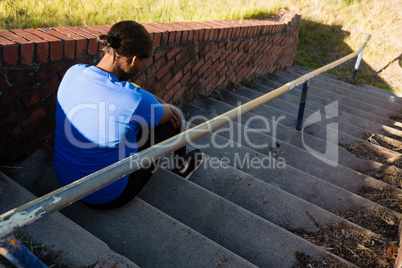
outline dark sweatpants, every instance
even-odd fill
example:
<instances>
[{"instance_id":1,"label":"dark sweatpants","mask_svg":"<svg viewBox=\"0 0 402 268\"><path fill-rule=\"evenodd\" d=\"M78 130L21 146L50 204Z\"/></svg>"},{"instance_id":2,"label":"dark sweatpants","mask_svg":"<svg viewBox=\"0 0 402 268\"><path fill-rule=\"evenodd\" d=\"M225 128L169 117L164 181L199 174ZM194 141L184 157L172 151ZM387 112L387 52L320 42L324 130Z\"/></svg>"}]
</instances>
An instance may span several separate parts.
<instances>
[{"instance_id":1,"label":"dark sweatpants","mask_svg":"<svg viewBox=\"0 0 402 268\"><path fill-rule=\"evenodd\" d=\"M129 180L127 185L123 192L115 199L109 202L102 204L91 204L84 202L88 206L97 209L111 209L119 207L125 204L133 199L142 189L152 176L156 166L152 165L148 168L140 169L130 174ZM160 125L155 128L148 131L149 136L145 144L138 149L139 152L156 144L176 135L180 133L180 128L176 129L173 128L170 123L165 123L164 125ZM174 152L173 157L176 158L185 158L186 148L185 146ZM155 131L153 142L150 137L151 131ZM138 142L141 137L141 130L137 137Z\"/></svg>"}]
</instances>

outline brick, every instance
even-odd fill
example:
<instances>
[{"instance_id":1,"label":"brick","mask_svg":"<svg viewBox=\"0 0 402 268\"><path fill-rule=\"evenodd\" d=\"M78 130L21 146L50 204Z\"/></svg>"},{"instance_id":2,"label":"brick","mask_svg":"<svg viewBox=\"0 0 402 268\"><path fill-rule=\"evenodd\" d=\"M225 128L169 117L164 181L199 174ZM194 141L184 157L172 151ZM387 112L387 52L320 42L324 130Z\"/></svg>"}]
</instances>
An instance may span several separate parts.
<instances>
[{"instance_id":1,"label":"brick","mask_svg":"<svg viewBox=\"0 0 402 268\"><path fill-rule=\"evenodd\" d=\"M21 118L22 118L25 113L25 112L22 106L18 103L12 105L5 109L3 107L0 116L0 127L2 130L7 129L5 128L11 124L9 123L13 123L17 121Z\"/></svg>"},{"instance_id":2,"label":"brick","mask_svg":"<svg viewBox=\"0 0 402 268\"><path fill-rule=\"evenodd\" d=\"M143 64L142 68L139 70L141 71L145 70L146 67L152 65L154 61L152 57L148 57L150 58L147 58Z\"/></svg>"},{"instance_id":3,"label":"brick","mask_svg":"<svg viewBox=\"0 0 402 268\"><path fill-rule=\"evenodd\" d=\"M240 39L235 40L237 41L232 42L232 47L233 51L239 51L239 49L238 48L241 41Z\"/></svg>"},{"instance_id":4,"label":"brick","mask_svg":"<svg viewBox=\"0 0 402 268\"><path fill-rule=\"evenodd\" d=\"M216 84L216 86L221 86L219 87L223 88L227 85L226 76L222 76L218 81Z\"/></svg>"},{"instance_id":5,"label":"brick","mask_svg":"<svg viewBox=\"0 0 402 268\"><path fill-rule=\"evenodd\" d=\"M212 30L208 28L204 29L204 32L202 41L209 41L209 37Z\"/></svg>"},{"instance_id":6,"label":"brick","mask_svg":"<svg viewBox=\"0 0 402 268\"><path fill-rule=\"evenodd\" d=\"M240 43L238 48L240 52L241 51L243 51L241 50L245 51L243 50L248 41L241 39L237 39L240 40Z\"/></svg>"},{"instance_id":7,"label":"brick","mask_svg":"<svg viewBox=\"0 0 402 268\"><path fill-rule=\"evenodd\" d=\"M50 60L52 61L61 60L62 56L63 45L61 40L60 39L53 36L47 34L37 29L25 29L25 31L38 36L49 42L50 52Z\"/></svg>"},{"instance_id":8,"label":"brick","mask_svg":"<svg viewBox=\"0 0 402 268\"><path fill-rule=\"evenodd\" d=\"M198 63L194 65L192 69L192 73L195 74L198 70L204 63L204 61L202 58Z\"/></svg>"},{"instance_id":9,"label":"brick","mask_svg":"<svg viewBox=\"0 0 402 268\"><path fill-rule=\"evenodd\" d=\"M161 43L161 41L162 33L158 32L159 33L155 33L153 39L154 37L154 47L159 47Z\"/></svg>"},{"instance_id":10,"label":"brick","mask_svg":"<svg viewBox=\"0 0 402 268\"><path fill-rule=\"evenodd\" d=\"M99 25L97 26L107 31L109 31L111 27L111 25Z\"/></svg>"},{"instance_id":11,"label":"brick","mask_svg":"<svg viewBox=\"0 0 402 268\"><path fill-rule=\"evenodd\" d=\"M94 28L90 26L79 26L75 27L77 28L96 37L102 34L108 33L106 31L96 28Z\"/></svg>"},{"instance_id":12,"label":"brick","mask_svg":"<svg viewBox=\"0 0 402 268\"><path fill-rule=\"evenodd\" d=\"M237 55L233 57L232 62L234 64L238 63L239 58L244 54L241 53L237 53ZM240 61L239 63L241 63Z\"/></svg>"},{"instance_id":13,"label":"brick","mask_svg":"<svg viewBox=\"0 0 402 268\"><path fill-rule=\"evenodd\" d=\"M182 30L181 43L182 44L186 44L188 41L189 32L188 30L184 30L183 32Z\"/></svg>"},{"instance_id":14,"label":"brick","mask_svg":"<svg viewBox=\"0 0 402 268\"><path fill-rule=\"evenodd\" d=\"M171 45L174 44L174 43L176 39L176 31L170 31L169 34L168 41L167 45Z\"/></svg>"},{"instance_id":15,"label":"brick","mask_svg":"<svg viewBox=\"0 0 402 268\"><path fill-rule=\"evenodd\" d=\"M17 62L18 56L18 45L14 42L8 40L4 38L0 37L0 44L2 48L3 53L2 57L5 64L8 65L15 65L19 62Z\"/></svg>"},{"instance_id":16,"label":"brick","mask_svg":"<svg viewBox=\"0 0 402 268\"><path fill-rule=\"evenodd\" d=\"M226 66L226 63L224 62L222 62L217 66L216 71L218 73L220 73L222 69Z\"/></svg>"},{"instance_id":17,"label":"brick","mask_svg":"<svg viewBox=\"0 0 402 268\"><path fill-rule=\"evenodd\" d=\"M192 42L196 43L197 41L198 43L198 40L200 32L199 30L195 30L194 29L193 34Z\"/></svg>"},{"instance_id":18,"label":"brick","mask_svg":"<svg viewBox=\"0 0 402 268\"><path fill-rule=\"evenodd\" d=\"M219 61L216 61L206 72L206 76L208 77L212 75L212 73L214 73L219 65Z\"/></svg>"},{"instance_id":19,"label":"brick","mask_svg":"<svg viewBox=\"0 0 402 268\"><path fill-rule=\"evenodd\" d=\"M177 84L176 86L172 88L167 90L163 97L163 100L169 103L170 102L171 102L173 97L177 92L180 88L181 87L180 84Z\"/></svg>"},{"instance_id":20,"label":"brick","mask_svg":"<svg viewBox=\"0 0 402 268\"><path fill-rule=\"evenodd\" d=\"M157 73L164 65L165 67L166 62L164 58L160 58L152 64L145 70L147 77L151 77L152 75Z\"/></svg>"},{"instance_id":21,"label":"brick","mask_svg":"<svg viewBox=\"0 0 402 268\"><path fill-rule=\"evenodd\" d=\"M167 46L169 43L169 32L167 31L163 32L161 34L161 39L160 46Z\"/></svg>"},{"instance_id":22,"label":"brick","mask_svg":"<svg viewBox=\"0 0 402 268\"><path fill-rule=\"evenodd\" d=\"M237 53L233 51L234 52L230 53L226 59L226 63L228 64L232 64L231 62L234 57L239 54L240 54L242 53Z\"/></svg>"},{"instance_id":23,"label":"brick","mask_svg":"<svg viewBox=\"0 0 402 268\"><path fill-rule=\"evenodd\" d=\"M0 77L0 95L1 97L1 92L5 90L6 88L10 86L10 84L6 77L5 78L4 74L1 74Z\"/></svg>"},{"instance_id":24,"label":"brick","mask_svg":"<svg viewBox=\"0 0 402 268\"><path fill-rule=\"evenodd\" d=\"M14 69L5 71L5 75L7 78L7 79L11 86L12 85L17 82L25 78L29 75L33 73L34 68L23 68L25 69L20 68L18 69Z\"/></svg>"},{"instance_id":25,"label":"brick","mask_svg":"<svg viewBox=\"0 0 402 268\"><path fill-rule=\"evenodd\" d=\"M12 32L28 40L33 42L35 47L36 47L36 54L34 57L37 63L46 62L48 61L49 53L49 42L38 36L30 33L29 31L25 31L20 29L13 29Z\"/></svg>"},{"instance_id":26,"label":"brick","mask_svg":"<svg viewBox=\"0 0 402 268\"><path fill-rule=\"evenodd\" d=\"M30 109L32 105L33 105L41 101L45 98L52 93L56 91L60 83L57 77L58 76L53 76L50 80L46 82L41 86L35 90L31 96L24 101L24 104L27 109Z\"/></svg>"},{"instance_id":27,"label":"brick","mask_svg":"<svg viewBox=\"0 0 402 268\"><path fill-rule=\"evenodd\" d=\"M144 23L142 24L144 27L148 32L149 33L157 33L164 32L160 30L155 27L154 23Z\"/></svg>"},{"instance_id":28,"label":"brick","mask_svg":"<svg viewBox=\"0 0 402 268\"><path fill-rule=\"evenodd\" d=\"M55 114L56 107L57 95L57 91L56 91L52 93L47 97L46 102L47 100L48 105L52 110Z\"/></svg>"},{"instance_id":29,"label":"brick","mask_svg":"<svg viewBox=\"0 0 402 268\"><path fill-rule=\"evenodd\" d=\"M161 79L169 70L170 72L174 63L173 61L168 61L170 62L166 62L168 63L162 67L161 68L157 73L157 79Z\"/></svg>"},{"instance_id":30,"label":"brick","mask_svg":"<svg viewBox=\"0 0 402 268\"><path fill-rule=\"evenodd\" d=\"M201 29L200 32L199 37L199 41L206 41L205 38L206 29Z\"/></svg>"},{"instance_id":31,"label":"brick","mask_svg":"<svg viewBox=\"0 0 402 268\"><path fill-rule=\"evenodd\" d=\"M173 96L172 101L174 103L179 102L177 101L182 101L183 99L184 93L186 92L186 88L180 87L182 88L180 88L177 90L175 95Z\"/></svg>"},{"instance_id":32,"label":"brick","mask_svg":"<svg viewBox=\"0 0 402 268\"><path fill-rule=\"evenodd\" d=\"M155 62L160 59L164 60L162 61L166 61L166 60L165 56L166 52L165 50L161 50L159 51L155 51L153 55L154 62Z\"/></svg>"},{"instance_id":33,"label":"brick","mask_svg":"<svg viewBox=\"0 0 402 268\"><path fill-rule=\"evenodd\" d=\"M196 86L195 85L200 83L200 79L195 75L193 75L190 81L190 83L192 86Z\"/></svg>"},{"instance_id":34,"label":"brick","mask_svg":"<svg viewBox=\"0 0 402 268\"><path fill-rule=\"evenodd\" d=\"M86 28L95 31L93 32L97 32L100 35L104 35L102 34L106 35L107 34L109 29L107 29L107 30L101 27L97 26L87 26Z\"/></svg>"},{"instance_id":35,"label":"brick","mask_svg":"<svg viewBox=\"0 0 402 268\"><path fill-rule=\"evenodd\" d=\"M4 30L0 30L0 36L1 36L19 44L20 56L20 64L29 64L33 62L34 49L34 45L32 41L29 41L17 35L10 31Z\"/></svg>"},{"instance_id":36,"label":"brick","mask_svg":"<svg viewBox=\"0 0 402 268\"><path fill-rule=\"evenodd\" d=\"M39 30L46 33L50 35L59 38L61 41L62 39L63 47L63 56L68 59L73 59L75 56L75 46L76 42L73 38L66 35L54 29L48 28L41 28L37 29Z\"/></svg>"},{"instance_id":37,"label":"brick","mask_svg":"<svg viewBox=\"0 0 402 268\"><path fill-rule=\"evenodd\" d=\"M229 41L225 42L225 47L226 51L230 48L231 50L231 46L232 46L234 42L232 41Z\"/></svg>"},{"instance_id":38,"label":"brick","mask_svg":"<svg viewBox=\"0 0 402 268\"><path fill-rule=\"evenodd\" d=\"M169 89L173 88L174 85L178 83L183 76L183 72L181 71L172 77L166 85L166 88Z\"/></svg>"},{"instance_id":39,"label":"brick","mask_svg":"<svg viewBox=\"0 0 402 268\"><path fill-rule=\"evenodd\" d=\"M214 62L220 59L221 56L223 52L223 49L218 49L220 50L217 50L215 54L213 54L212 58L212 62Z\"/></svg>"},{"instance_id":40,"label":"brick","mask_svg":"<svg viewBox=\"0 0 402 268\"><path fill-rule=\"evenodd\" d=\"M212 58L213 53L214 55L215 50L211 50L205 54L204 59L206 61Z\"/></svg>"},{"instance_id":41,"label":"brick","mask_svg":"<svg viewBox=\"0 0 402 268\"><path fill-rule=\"evenodd\" d=\"M84 37L74 33L73 32L66 29L64 28L59 27L55 28L52 28L52 29L65 35L75 40L76 40L75 51L75 57L79 59L79 58L83 58L87 53L87 38Z\"/></svg>"},{"instance_id":42,"label":"brick","mask_svg":"<svg viewBox=\"0 0 402 268\"><path fill-rule=\"evenodd\" d=\"M176 34L174 43L177 45L181 44L182 31L176 31Z\"/></svg>"},{"instance_id":43,"label":"brick","mask_svg":"<svg viewBox=\"0 0 402 268\"><path fill-rule=\"evenodd\" d=\"M221 61L219 62L225 62L227 57L231 54L232 49L229 49L225 51L226 52L222 54L219 60Z\"/></svg>"},{"instance_id":44,"label":"brick","mask_svg":"<svg viewBox=\"0 0 402 268\"><path fill-rule=\"evenodd\" d=\"M229 32L230 28L224 28L223 31L223 36L222 37L223 39L227 39L229 36Z\"/></svg>"},{"instance_id":45,"label":"brick","mask_svg":"<svg viewBox=\"0 0 402 268\"><path fill-rule=\"evenodd\" d=\"M63 69L58 72L58 75L60 79L62 79L67 71L72 65L73 64L70 64L66 65Z\"/></svg>"},{"instance_id":46,"label":"brick","mask_svg":"<svg viewBox=\"0 0 402 268\"><path fill-rule=\"evenodd\" d=\"M206 61L204 65L200 68L198 72L198 76L201 76L206 70L208 68L211 66L211 60L207 61Z\"/></svg>"},{"instance_id":47,"label":"brick","mask_svg":"<svg viewBox=\"0 0 402 268\"><path fill-rule=\"evenodd\" d=\"M35 84L35 82L32 76L29 76L10 87L6 90L1 93L0 98L0 106L3 107L14 104L20 99L24 96L28 94L26 93L28 92L34 88Z\"/></svg>"},{"instance_id":48,"label":"brick","mask_svg":"<svg viewBox=\"0 0 402 268\"><path fill-rule=\"evenodd\" d=\"M177 56L175 55L177 54L183 49L181 48L173 48L165 55L167 56L167 60L169 61L173 59L173 57Z\"/></svg>"},{"instance_id":49,"label":"brick","mask_svg":"<svg viewBox=\"0 0 402 268\"><path fill-rule=\"evenodd\" d=\"M145 72L141 73L140 72L139 77L138 75L134 81L137 85L141 86L145 83L146 79L146 77Z\"/></svg>"},{"instance_id":50,"label":"brick","mask_svg":"<svg viewBox=\"0 0 402 268\"><path fill-rule=\"evenodd\" d=\"M66 29L77 35L79 35L86 38L87 40L88 47L87 48L87 52L89 55L93 55L97 54L97 41L96 43L97 36L93 34L91 34L78 28L79 27L63 27Z\"/></svg>"},{"instance_id":51,"label":"brick","mask_svg":"<svg viewBox=\"0 0 402 268\"><path fill-rule=\"evenodd\" d=\"M159 82L163 88L165 91L166 89L167 82L168 84L173 75L171 72L168 72L163 78L159 80L160 79L156 80L159 81Z\"/></svg>"},{"instance_id":52,"label":"brick","mask_svg":"<svg viewBox=\"0 0 402 268\"><path fill-rule=\"evenodd\" d=\"M55 64L51 64L43 66L40 67L34 74L35 79L38 83L42 82L46 80L53 75L58 72L65 68L67 66L63 63L59 63Z\"/></svg>"},{"instance_id":53,"label":"brick","mask_svg":"<svg viewBox=\"0 0 402 268\"><path fill-rule=\"evenodd\" d=\"M186 72L192 73L188 71L190 71L193 65L193 63L191 62L187 63L183 68L183 72L186 73L188 73Z\"/></svg>"},{"instance_id":54,"label":"brick","mask_svg":"<svg viewBox=\"0 0 402 268\"><path fill-rule=\"evenodd\" d=\"M21 123L20 123L22 127L26 128L45 116L46 114L46 113L45 109L42 108L38 108L30 114L29 117L21 121Z\"/></svg>"},{"instance_id":55,"label":"brick","mask_svg":"<svg viewBox=\"0 0 402 268\"><path fill-rule=\"evenodd\" d=\"M180 80L181 85L185 85L192 76L191 72L188 72L187 74L182 77L181 82Z\"/></svg>"}]
</instances>

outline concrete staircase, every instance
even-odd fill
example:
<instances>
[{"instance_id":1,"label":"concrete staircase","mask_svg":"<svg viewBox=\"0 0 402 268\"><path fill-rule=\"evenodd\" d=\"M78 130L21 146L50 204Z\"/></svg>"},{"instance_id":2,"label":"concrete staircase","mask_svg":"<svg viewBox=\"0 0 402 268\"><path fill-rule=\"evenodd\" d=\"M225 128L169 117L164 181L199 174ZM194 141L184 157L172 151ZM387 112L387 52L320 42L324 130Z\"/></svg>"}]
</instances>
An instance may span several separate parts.
<instances>
[{"instance_id":1,"label":"concrete staircase","mask_svg":"<svg viewBox=\"0 0 402 268\"><path fill-rule=\"evenodd\" d=\"M301 91L300 87L257 109L229 125L194 142L190 147L201 147L206 157L203 167L187 182L164 168L160 168L135 200L114 211L95 211L77 202L60 212L89 232L81 236L97 238L106 243L117 256L107 259L110 264L119 261L121 265L147 267L371 267L384 263L393 264L392 256L387 256L387 250L398 244L397 239L398 225L402 217L402 150L402 100L388 91L366 86L360 87L336 80L327 73L311 80L306 107L304 129L298 132L295 127ZM188 128L214 117L297 78L308 70L295 66L285 71L279 71L256 79L253 88L242 86L216 90L210 97L200 96L191 103L180 104ZM7 170L10 177L39 197L57 187L51 167L52 148L44 146L22 163L18 169ZM92 257L93 262L100 260L105 253L100 253L97 259ZM0 204L1 212L6 210Z\"/></svg>"}]
</instances>

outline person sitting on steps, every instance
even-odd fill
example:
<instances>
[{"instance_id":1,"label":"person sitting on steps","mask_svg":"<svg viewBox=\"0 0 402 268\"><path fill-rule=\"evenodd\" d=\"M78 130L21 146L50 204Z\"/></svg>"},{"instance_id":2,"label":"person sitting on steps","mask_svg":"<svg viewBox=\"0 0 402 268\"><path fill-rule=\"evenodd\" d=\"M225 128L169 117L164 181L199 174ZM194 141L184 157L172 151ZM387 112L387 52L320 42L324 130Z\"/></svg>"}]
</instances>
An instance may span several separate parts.
<instances>
[{"instance_id":1,"label":"person sitting on steps","mask_svg":"<svg viewBox=\"0 0 402 268\"><path fill-rule=\"evenodd\" d=\"M64 186L140 151L180 133L182 128L181 118L178 110L135 84L130 82L132 77L138 74L143 66L146 59L152 56L153 48L153 41L146 29L139 23L132 21L122 21L113 25L106 35L100 35L97 40L102 47L103 57L96 66L81 64L74 65L67 71L60 84L57 94L56 129L55 144L53 159L53 166L59 184ZM125 204L134 198L141 190L152 176L157 161L152 165L140 169L85 197L81 201L92 208L101 209L109 209L116 208ZM173 152L174 166L173 172L187 179L199 168L203 159L202 153L198 148L186 155L186 146Z\"/></svg>"}]
</instances>

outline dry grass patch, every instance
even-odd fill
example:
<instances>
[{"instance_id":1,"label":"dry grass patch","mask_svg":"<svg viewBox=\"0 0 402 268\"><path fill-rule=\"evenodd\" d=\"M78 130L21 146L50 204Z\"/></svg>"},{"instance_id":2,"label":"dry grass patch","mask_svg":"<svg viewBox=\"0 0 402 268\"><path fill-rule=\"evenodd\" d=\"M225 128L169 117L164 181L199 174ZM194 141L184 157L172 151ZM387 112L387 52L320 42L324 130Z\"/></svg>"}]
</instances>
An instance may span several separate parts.
<instances>
[{"instance_id":1,"label":"dry grass patch","mask_svg":"<svg viewBox=\"0 0 402 268\"><path fill-rule=\"evenodd\" d=\"M337 214L352 222L383 235L384 236L370 236L359 231L341 224L332 223L323 227L331 234L332 238L322 230L316 233L304 233L298 234L303 238L344 259L360 267L393 267L397 252L397 242L394 241L396 238L397 227L394 222L395 229L388 227L390 223L385 221L382 217L389 220L390 219L378 212L362 211L350 211ZM301 267L343 267L339 266L320 265L318 262L318 265L310 266L298 266Z\"/></svg>"}]
</instances>

